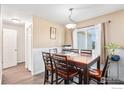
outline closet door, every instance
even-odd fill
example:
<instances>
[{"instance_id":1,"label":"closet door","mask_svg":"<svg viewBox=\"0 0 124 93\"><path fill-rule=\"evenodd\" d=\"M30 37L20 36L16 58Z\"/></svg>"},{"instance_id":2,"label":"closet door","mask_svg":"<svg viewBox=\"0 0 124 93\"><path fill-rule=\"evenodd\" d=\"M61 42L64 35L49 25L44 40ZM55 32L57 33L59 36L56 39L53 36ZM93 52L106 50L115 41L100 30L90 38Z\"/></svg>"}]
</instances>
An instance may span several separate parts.
<instances>
[{"instance_id":1,"label":"closet door","mask_svg":"<svg viewBox=\"0 0 124 93\"><path fill-rule=\"evenodd\" d=\"M17 65L17 31L16 30L8 29L3 29L3 68L6 68L11 67Z\"/></svg>"}]
</instances>

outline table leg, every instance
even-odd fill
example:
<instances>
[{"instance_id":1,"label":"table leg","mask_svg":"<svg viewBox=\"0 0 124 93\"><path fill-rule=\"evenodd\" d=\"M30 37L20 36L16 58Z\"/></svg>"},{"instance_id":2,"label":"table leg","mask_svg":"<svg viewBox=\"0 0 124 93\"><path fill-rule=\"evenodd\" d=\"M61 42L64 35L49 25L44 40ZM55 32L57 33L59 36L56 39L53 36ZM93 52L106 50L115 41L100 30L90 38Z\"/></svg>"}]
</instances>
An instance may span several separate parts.
<instances>
[{"instance_id":1,"label":"table leg","mask_svg":"<svg viewBox=\"0 0 124 93\"><path fill-rule=\"evenodd\" d=\"M79 76L79 84L82 84L82 81L83 73L84 72L80 71Z\"/></svg>"},{"instance_id":2,"label":"table leg","mask_svg":"<svg viewBox=\"0 0 124 93\"><path fill-rule=\"evenodd\" d=\"M100 57L99 60L97 62L97 69L100 69Z\"/></svg>"},{"instance_id":3,"label":"table leg","mask_svg":"<svg viewBox=\"0 0 124 93\"><path fill-rule=\"evenodd\" d=\"M117 72L117 78L119 81L119 62L117 62L117 67L118 65L117 69L118 67Z\"/></svg>"},{"instance_id":4,"label":"table leg","mask_svg":"<svg viewBox=\"0 0 124 93\"><path fill-rule=\"evenodd\" d=\"M88 71L88 67L85 67L84 72L84 84L89 84L89 76Z\"/></svg>"}]
</instances>

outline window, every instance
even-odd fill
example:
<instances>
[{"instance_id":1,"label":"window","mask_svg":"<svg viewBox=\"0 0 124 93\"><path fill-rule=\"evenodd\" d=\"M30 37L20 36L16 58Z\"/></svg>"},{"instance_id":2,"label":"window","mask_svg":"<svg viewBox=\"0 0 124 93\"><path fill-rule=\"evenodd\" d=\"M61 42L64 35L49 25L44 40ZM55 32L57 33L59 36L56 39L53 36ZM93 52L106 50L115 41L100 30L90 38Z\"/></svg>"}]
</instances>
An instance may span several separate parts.
<instances>
[{"instance_id":1,"label":"window","mask_svg":"<svg viewBox=\"0 0 124 93\"><path fill-rule=\"evenodd\" d=\"M77 29L76 28L73 32L73 48L84 49L94 50L93 51L94 53L99 54L101 53L101 24L97 24L99 25L96 25L88 27Z\"/></svg>"}]
</instances>

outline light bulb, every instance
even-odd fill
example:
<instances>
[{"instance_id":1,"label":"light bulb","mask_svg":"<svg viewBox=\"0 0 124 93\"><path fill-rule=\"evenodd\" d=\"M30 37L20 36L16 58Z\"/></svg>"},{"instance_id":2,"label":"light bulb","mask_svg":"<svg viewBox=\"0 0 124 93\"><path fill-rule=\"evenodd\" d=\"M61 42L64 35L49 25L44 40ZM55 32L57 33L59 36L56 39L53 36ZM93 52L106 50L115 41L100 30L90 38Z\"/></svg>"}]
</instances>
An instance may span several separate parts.
<instances>
[{"instance_id":1,"label":"light bulb","mask_svg":"<svg viewBox=\"0 0 124 93\"><path fill-rule=\"evenodd\" d=\"M68 24L67 23L66 28L71 29L72 29L76 28L76 24Z\"/></svg>"}]
</instances>

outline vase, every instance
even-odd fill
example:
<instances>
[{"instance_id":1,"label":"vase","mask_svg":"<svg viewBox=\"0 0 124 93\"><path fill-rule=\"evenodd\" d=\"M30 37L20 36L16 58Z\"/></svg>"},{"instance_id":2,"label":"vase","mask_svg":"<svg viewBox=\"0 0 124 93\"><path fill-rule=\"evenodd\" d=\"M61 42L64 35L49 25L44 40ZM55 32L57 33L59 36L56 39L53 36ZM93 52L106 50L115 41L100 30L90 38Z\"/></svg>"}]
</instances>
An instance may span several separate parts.
<instances>
[{"instance_id":1,"label":"vase","mask_svg":"<svg viewBox=\"0 0 124 93\"><path fill-rule=\"evenodd\" d=\"M112 55L111 58L112 61L119 61L120 60L120 56L118 55Z\"/></svg>"}]
</instances>

